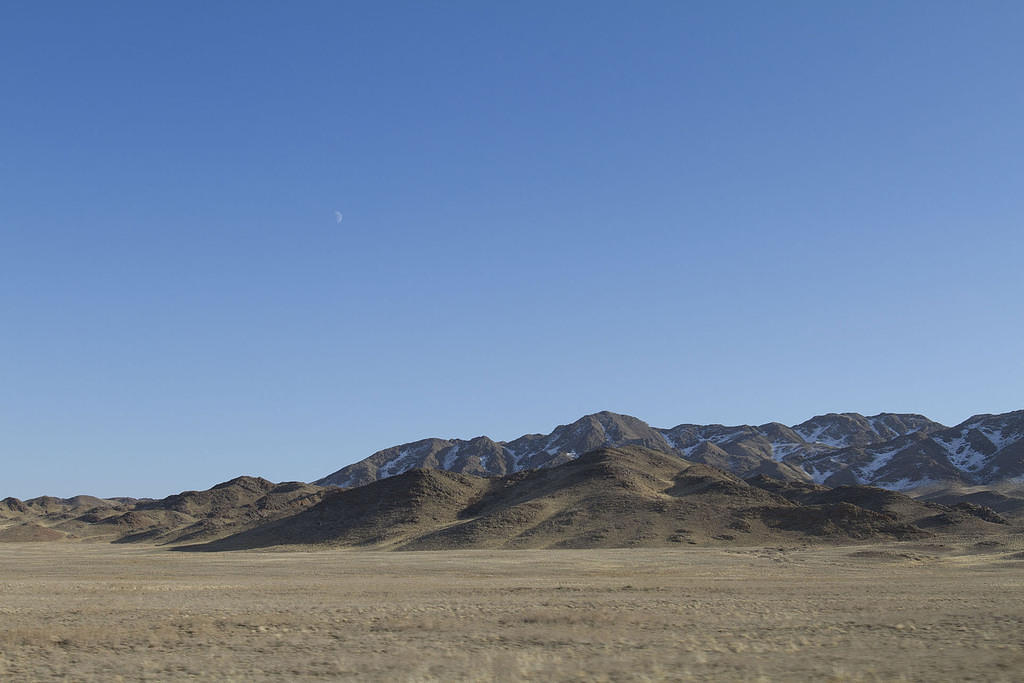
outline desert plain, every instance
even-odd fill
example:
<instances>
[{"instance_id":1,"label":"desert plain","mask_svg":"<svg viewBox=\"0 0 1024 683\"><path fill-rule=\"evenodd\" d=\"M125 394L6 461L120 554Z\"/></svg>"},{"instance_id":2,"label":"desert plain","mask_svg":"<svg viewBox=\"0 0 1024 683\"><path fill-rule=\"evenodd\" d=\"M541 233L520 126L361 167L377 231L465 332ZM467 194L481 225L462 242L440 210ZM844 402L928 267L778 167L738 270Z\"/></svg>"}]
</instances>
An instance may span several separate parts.
<instances>
[{"instance_id":1,"label":"desert plain","mask_svg":"<svg viewBox=\"0 0 1024 683\"><path fill-rule=\"evenodd\" d=\"M1024 671L1024 535L1009 534L999 539L845 545L554 550L469 550L397 552L313 548L287 551L181 552L150 545L95 543L6 543L0 545L0 680L301 680L334 679L418 681L479 680L653 680L1016 681Z\"/></svg>"}]
</instances>

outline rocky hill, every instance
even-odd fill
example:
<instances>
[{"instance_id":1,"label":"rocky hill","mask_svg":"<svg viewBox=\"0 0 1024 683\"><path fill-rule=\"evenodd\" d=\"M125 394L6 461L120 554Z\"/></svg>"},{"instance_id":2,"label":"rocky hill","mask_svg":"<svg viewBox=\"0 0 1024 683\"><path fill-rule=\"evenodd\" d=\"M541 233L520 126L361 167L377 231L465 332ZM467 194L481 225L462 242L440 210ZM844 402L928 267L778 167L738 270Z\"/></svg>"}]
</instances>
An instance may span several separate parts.
<instances>
[{"instance_id":1,"label":"rocky hill","mask_svg":"<svg viewBox=\"0 0 1024 683\"><path fill-rule=\"evenodd\" d=\"M297 482L277 484L255 477L239 477L204 491L188 491L159 500L105 499L83 496L67 499L45 497L22 501L11 497L0 501L0 541L44 541L85 539L133 542L171 543L212 539L301 511L319 502L326 490L318 486Z\"/></svg>"},{"instance_id":2,"label":"rocky hill","mask_svg":"<svg viewBox=\"0 0 1024 683\"><path fill-rule=\"evenodd\" d=\"M196 550L226 550L297 544L413 550L434 550L460 548L569 548L772 543L926 538L934 533L1003 531L1007 521L986 507L960 508L917 501L900 493L859 486L836 489L805 482L786 482L761 475L747 480L705 464L686 461L670 453L639 446L600 448L563 464L494 478L485 478L442 470L416 469L354 488L334 491L306 511L189 549Z\"/></svg>"},{"instance_id":3,"label":"rocky hill","mask_svg":"<svg viewBox=\"0 0 1024 683\"><path fill-rule=\"evenodd\" d=\"M436 469L415 469L349 489L327 488L296 482L278 484L256 477L240 477L203 491L188 491L158 500L109 500L87 497L0 500L0 543L84 540L188 546L194 549L223 550L284 545L320 545L389 549L626 547L683 544L742 544L828 542L919 538L946 533L981 535L1012 530L1024 517L1021 491L1008 486L996 491L936 489L932 500L918 500L894 491L859 485L826 486L804 480L756 474L745 479L707 463L688 460L665 450L636 445L613 448L603 446L563 462L493 478ZM706 440L691 453L729 460L728 451ZM635 429L628 437L643 440L645 432Z\"/></svg>"},{"instance_id":4,"label":"rocky hill","mask_svg":"<svg viewBox=\"0 0 1024 683\"><path fill-rule=\"evenodd\" d=\"M776 423L734 426L685 424L657 429L634 417L604 411L555 428L550 434L528 434L506 443L488 439L428 439L380 451L313 484L294 482L278 484L257 477L240 477L203 491L188 491L159 500L41 497L23 501L13 498L0 499L0 542L99 540L199 546L216 549L303 544L412 549L471 548L610 547L683 543L766 543L823 539L906 538L945 532L976 534L1024 520L1024 410L1000 415L978 415L950 428L914 414L825 414L793 426Z\"/></svg>"}]
</instances>

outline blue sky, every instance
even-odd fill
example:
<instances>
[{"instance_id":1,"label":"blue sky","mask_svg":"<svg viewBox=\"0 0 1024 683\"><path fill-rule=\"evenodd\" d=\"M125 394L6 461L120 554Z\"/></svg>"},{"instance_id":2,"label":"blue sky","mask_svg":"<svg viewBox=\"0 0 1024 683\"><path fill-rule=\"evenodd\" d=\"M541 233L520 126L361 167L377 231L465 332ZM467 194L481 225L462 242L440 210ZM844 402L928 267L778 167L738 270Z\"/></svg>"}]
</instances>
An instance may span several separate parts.
<instances>
[{"instance_id":1,"label":"blue sky","mask_svg":"<svg viewBox=\"0 0 1024 683\"><path fill-rule=\"evenodd\" d=\"M65 3L5 3L0 27L0 495L164 495L250 473L280 480L315 479L384 447L428 436L514 438L605 409L637 415L653 424L797 422L828 411L912 411L952 425L975 413L1024 409L1022 227L1024 188L1024 5L1012 2L561 3Z\"/></svg>"}]
</instances>

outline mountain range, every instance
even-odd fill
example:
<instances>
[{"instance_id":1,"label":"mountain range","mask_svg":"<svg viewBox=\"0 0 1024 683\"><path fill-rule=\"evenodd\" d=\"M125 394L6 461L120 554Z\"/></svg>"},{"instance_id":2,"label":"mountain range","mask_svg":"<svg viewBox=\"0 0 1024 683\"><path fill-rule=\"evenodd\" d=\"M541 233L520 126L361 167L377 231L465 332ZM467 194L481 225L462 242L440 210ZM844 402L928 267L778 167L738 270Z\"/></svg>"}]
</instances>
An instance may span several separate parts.
<instances>
[{"instance_id":1,"label":"mountain range","mask_svg":"<svg viewBox=\"0 0 1024 683\"><path fill-rule=\"evenodd\" d=\"M321 486L357 487L415 469L429 469L481 476L498 476L564 464L598 448L639 446L715 467L745 478L761 475L787 480L812 482L829 486L859 484L903 491L942 483L987 484L1024 478L1024 411L974 416L952 428L917 414L882 413L868 417L855 413L828 413L789 427L775 421L757 426L737 426L681 424L671 428L656 428L635 417L604 411L583 417L570 424L557 426L550 434L528 434L511 441L495 441L483 435L469 440L430 438L381 450L316 481Z\"/></svg>"},{"instance_id":2,"label":"mountain range","mask_svg":"<svg viewBox=\"0 0 1024 683\"><path fill-rule=\"evenodd\" d=\"M606 412L589 415L546 434L525 435L513 441L429 439L380 451L315 483L274 483L258 477L238 477L203 491L187 491L158 500L83 496L0 500L0 542L99 541L169 545L182 550L224 550L291 545L416 550L463 548L562 548L834 542L936 538L981 539L990 544L1024 529L1024 411L976 416L951 429L919 415L883 414L867 417L852 413L822 415L790 428L776 422L758 426L681 425L668 429L654 428L634 417Z\"/></svg>"},{"instance_id":3,"label":"mountain range","mask_svg":"<svg viewBox=\"0 0 1024 683\"><path fill-rule=\"evenodd\" d=\"M431 469L416 469L351 489L334 490L306 511L189 549L226 550L296 544L323 544L400 550L569 548L806 542L816 539L838 541L919 539L946 532L983 534L1006 529L1009 522L989 507L960 503L950 506L916 500L900 493L860 486L831 488L811 483L785 482L762 475L746 480L711 466L684 460L664 451L638 446L599 448L560 465L489 478Z\"/></svg>"},{"instance_id":4,"label":"mountain range","mask_svg":"<svg viewBox=\"0 0 1024 683\"><path fill-rule=\"evenodd\" d=\"M1024 488L974 491L967 500L962 491L944 490L942 502L868 486L826 486L804 481L782 480L761 474L745 479L707 464L685 460L672 453L640 446L600 447L562 464L490 478L433 469L415 469L358 487L342 489L295 482L276 484L260 478L239 477L204 491L188 491L158 500L109 500L87 497L0 500L0 542L52 541L100 541L168 545L185 551L229 550L281 546L322 546L406 550L630 547L634 546L798 544L969 537L992 539L1019 532L1024 516Z\"/></svg>"}]
</instances>

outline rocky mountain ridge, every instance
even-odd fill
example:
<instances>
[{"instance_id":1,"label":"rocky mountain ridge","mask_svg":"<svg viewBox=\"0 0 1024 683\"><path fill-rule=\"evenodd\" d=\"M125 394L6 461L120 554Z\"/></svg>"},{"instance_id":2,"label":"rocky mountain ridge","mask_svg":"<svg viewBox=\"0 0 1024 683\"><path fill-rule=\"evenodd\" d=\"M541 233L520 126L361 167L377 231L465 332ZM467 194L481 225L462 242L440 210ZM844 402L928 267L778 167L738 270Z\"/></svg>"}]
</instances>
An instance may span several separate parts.
<instances>
[{"instance_id":1,"label":"rocky mountain ridge","mask_svg":"<svg viewBox=\"0 0 1024 683\"><path fill-rule=\"evenodd\" d=\"M320 545L401 550L575 548L693 545L760 545L766 543L849 542L873 540L913 540L953 533L983 536L1012 529L1011 523L986 506L963 504L952 506L915 500L901 493L860 486L831 488L807 482L785 482L762 475L745 480L709 465L687 461L665 451L638 446L594 449L564 464L488 478L434 469L415 469L358 487L331 491L308 510L215 540L178 549L212 551L295 545Z\"/></svg>"},{"instance_id":2,"label":"rocky mountain ridge","mask_svg":"<svg viewBox=\"0 0 1024 683\"><path fill-rule=\"evenodd\" d=\"M483 477L435 469L416 469L351 488L322 487L298 482L274 483L258 477L238 477L203 491L187 491L158 500L102 499L86 496L0 501L0 543L81 541L155 544L195 550L227 550L279 546L322 546L414 550L465 548L571 548L734 544L738 545L832 543L947 537L995 538L1019 532L1024 513L1024 486L980 487L946 487L927 499L869 486L831 486L758 474L744 479L709 464L694 462L667 451L638 446L600 447L559 465L525 470L498 477ZM707 441L692 452L726 452Z\"/></svg>"},{"instance_id":3,"label":"rocky mountain ridge","mask_svg":"<svg viewBox=\"0 0 1024 683\"><path fill-rule=\"evenodd\" d=\"M550 434L529 434L505 443L482 436L469 440L432 438L385 449L316 481L318 485L351 488L416 469L432 469L482 476L497 476L563 464L599 447L641 446L719 468L745 478L762 475L797 481L812 481L826 485L865 484L904 490L938 482L985 484L1024 476L1024 411L993 415L976 415L952 429L918 414L882 413L868 417L855 413L828 413L790 427L776 422L738 426L681 424L671 428L656 428L635 417L605 411L582 417L573 423L556 427Z\"/></svg>"}]
</instances>

